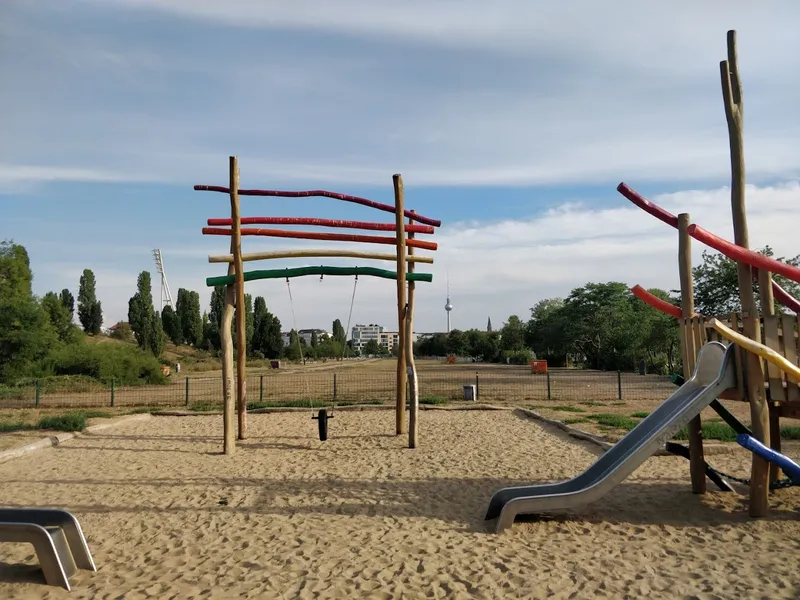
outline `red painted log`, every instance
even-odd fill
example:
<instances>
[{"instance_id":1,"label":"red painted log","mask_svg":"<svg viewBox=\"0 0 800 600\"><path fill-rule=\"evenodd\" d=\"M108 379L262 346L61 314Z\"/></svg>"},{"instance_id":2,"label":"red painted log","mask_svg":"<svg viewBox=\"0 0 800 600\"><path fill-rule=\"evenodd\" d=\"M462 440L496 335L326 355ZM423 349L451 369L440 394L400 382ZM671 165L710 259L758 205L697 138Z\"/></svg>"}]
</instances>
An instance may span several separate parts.
<instances>
[{"instance_id":1,"label":"red painted log","mask_svg":"<svg viewBox=\"0 0 800 600\"><path fill-rule=\"evenodd\" d=\"M301 197L326 197L354 203L384 211L394 213L395 209L393 206L354 196L322 190L296 191L264 190L250 189L239 189L239 196L261 196L294 198ZM403 215L417 222L437 227L441 226L441 221L425 217L406 209ZM229 188L223 186L195 185L193 190L200 191L211 191L229 194Z\"/></svg>"},{"instance_id":2,"label":"red painted log","mask_svg":"<svg viewBox=\"0 0 800 600\"><path fill-rule=\"evenodd\" d=\"M682 313L681 308L661 299L649 292L641 286L637 284L631 290L634 295L641 300L652 307L666 314L676 318L682 318Z\"/></svg>"},{"instance_id":3,"label":"red painted log","mask_svg":"<svg viewBox=\"0 0 800 600\"><path fill-rule=\"evenodd\" d=\"M395 223L383 223L326 219L294 217L244 217L240 219L242 225L262 224L279 225L302 225L384 231L395 231ZM431 226L427 225L405 224L405 231L409 233L434 234L435 229ZM206 221L208 226L231 226L233 221L229 218L210 218Z\"/></svg>"},{"instance_id":4,"label":"red painted log","mask_svg":"<svg viewBox=\"0 0 800 600\"><path fill-rule=\"evenodd\" d=\"M744 263L753 267L761 268L784 276L796 282L800 282L800 268L781 262L751 250L746 249L723 239L695 224L691 224L687 230L692 237L713 248L735 261Z\"/></svg>"},{"instance_id":5,"label":"red painted log","mask_svg":"<svg viewBox=\"0 0 800 600\"><path fill-rule=\"evenodd\" d=\"M647 200L623 182L618 185L617 190L624 196L634 204L660 220L676 228L678 227L677 221L677 217L659 206ZM773 281L772 286L774 299L791 310L800 315L800 302ZM704 232L711 236L717 237L706 230L700 228ZM754 278L757 278L757 267L753 273ZM691 236L691 228L700 226L693 225L689 227ZM731 258L728 254L721 250L719 251ZM717 238L726 243L731 244L721 238ZM697 237L692 235L699 241L704 241Z\"/></svg>"},{"instance_id":6,"label":"red painted log","mask_svg":"<svg viewBox=\"0 0 800 600\"><path fill-rule=\"evenodd\" d=\"M672 214L655 204L645 199L635 191L624 183L620 183L617 188L617 191L627 198L631 202L653 216L677 229L678 227L678 217Z\"/></svg>"},{"instance_id":7,"label":"red painted log","mask_svg":"<svg viewBox=\"0 0 800 600\"><path fill-rule=\"evenodd\" d=\"M396 245L396 237L346 234L278 230L254 228L241 228L241 236L249 235L301 239L369 243ZM437 243L421 240L409 240L405 243L416 248L436 251L438 247ZM207 227L202 229L203 235L232 235L232 229L214 228Z\"/></svg>"}]
</instances>

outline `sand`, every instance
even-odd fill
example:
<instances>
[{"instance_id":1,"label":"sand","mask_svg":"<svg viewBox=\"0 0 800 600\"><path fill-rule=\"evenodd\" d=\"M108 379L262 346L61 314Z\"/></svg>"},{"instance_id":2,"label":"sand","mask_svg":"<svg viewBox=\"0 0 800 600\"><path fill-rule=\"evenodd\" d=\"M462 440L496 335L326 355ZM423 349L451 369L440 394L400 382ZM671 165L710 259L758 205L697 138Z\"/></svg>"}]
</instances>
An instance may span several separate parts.
<instances>
[{"instance_id":1,"label":"sand","mask_svg":"<svg viewBox=\"0 0 800 600\"><path fill-rule=\"evenodd\" d=\"M422 414L421 447L411 451L393 434L393 412L339 412L331 423L331 440L321 444L309 413L249 415L251 437L234 456L220 456L221 416L156 417L70 440L60 445L0 465L0 505L59 506L73 510L81 521L99 570L72 577L73 592L43 585L31 546L0 544L0 599L382 598L642 598L797 598L800 580L796 562L800 551L799 489L781 490L774 495L770 520L749 520L743 493L691 495L686 460L674 457L652 458L614 492L596 504L540 522L520 523L498 536L482 518L491 493L499 486L565 478L580 472L595 459L595 449L507 411L427 411ZM749 455L744 451L710 458L717 468L742 475L748 473Z\"/></svg>"}]
</instances>

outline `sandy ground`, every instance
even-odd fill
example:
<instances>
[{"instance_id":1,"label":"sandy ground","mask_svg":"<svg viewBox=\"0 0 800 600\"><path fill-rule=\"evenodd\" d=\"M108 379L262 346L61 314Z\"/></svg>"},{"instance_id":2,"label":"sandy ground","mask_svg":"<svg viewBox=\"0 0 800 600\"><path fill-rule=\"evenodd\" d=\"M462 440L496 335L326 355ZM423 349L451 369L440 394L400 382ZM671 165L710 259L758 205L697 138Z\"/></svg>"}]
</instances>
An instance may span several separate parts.
<instances>
[{"instance_id":1,"label":"sandy ground","mask_svg":"<svg viewBox=\"0 0 800 600\"><path fill-rule=\"evenodd\" d=\"M404 439L391 435L395 418L390 411L339 413L331 423L331 440L320 443L310 414L249 415L251 436L233 457L220 456L221 416L158 417L85 436L0 465L0 505L66 506L79 516L99 570L74 576L72 593L44 585L30 545L0 544L0 599L274 598L605 598L797 598L800 578L795 562L800 551L799 488L774 493L770 520L749 520L743 493L691 495L688 479L688 461L676 457L651 458L626 482L596 504L539 522L518 523L503 535L494 535L482 518L490 495L497 487L573 476L594 461L595 450L506 411L427 411L422 413L421 448L407 450ZM746 476L750 457L744 450L736 454L712 457L715 467Z\"/></svg>"}]
</instances>

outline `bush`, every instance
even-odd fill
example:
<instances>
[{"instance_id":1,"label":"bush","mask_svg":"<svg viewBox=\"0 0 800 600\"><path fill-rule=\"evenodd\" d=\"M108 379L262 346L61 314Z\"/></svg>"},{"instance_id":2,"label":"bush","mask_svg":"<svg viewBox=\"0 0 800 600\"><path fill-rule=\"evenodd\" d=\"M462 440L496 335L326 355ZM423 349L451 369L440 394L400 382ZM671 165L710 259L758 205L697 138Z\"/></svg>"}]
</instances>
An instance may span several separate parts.
<instances>
[{"instance_id":1,"label":"bush","mask_svg":"<svg viewBox=\"0 0 800 600\"><path fill-rule=\"evenodd\" d=\"M502 353L503 361L509 364L520 365L528 365L530 361L534 359L534 354L528 348L520 350L507 350Z\"/></svg>"},{"instance_id":2,"label":"bush","mask_svg":"<svg viewBox=\"0 0 800 600\"><path fill-rule=\"evenodd\" d=\"M165 384L167 378L162 374L160 361L151 354L133 346L110 344L100 344L96 345L73 345L60 348L47 357L47 370L53 375L86 376L105 383L110 383L112 379L117 383L123 385L152 384Z\"/></svg>"}]
</instances>

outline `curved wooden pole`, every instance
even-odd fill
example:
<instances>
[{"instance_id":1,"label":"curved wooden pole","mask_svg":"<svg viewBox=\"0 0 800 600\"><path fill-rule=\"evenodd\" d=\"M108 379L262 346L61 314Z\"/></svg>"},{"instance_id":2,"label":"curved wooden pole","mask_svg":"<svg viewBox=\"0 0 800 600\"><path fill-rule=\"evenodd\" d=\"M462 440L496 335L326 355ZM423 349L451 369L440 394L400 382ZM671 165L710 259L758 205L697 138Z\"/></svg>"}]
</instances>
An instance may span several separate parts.
<instances>
[{"instance_id":1,"label":"curved wooden pole","mask_svg":"<svg viewBox=\"0 0 800 600\"><path fill-rule=\"evenodd\" d=\"M243 225L263 224L278 225L304 225L325 227L359 229L381 231L395 231L396 227L395 223L385 223L329 219L298 217L245 217L240 219ZM406 224L404 230L408 233L432 234L435 232L434 227L427 225ZM206 220L208 226L231 226L231 218L210 218Z\"/></svg>"},{"instance_id":2,"label":"curved wooden pole","mask_svg":"<svg viewBox=\"0 0 800 600\"><path fill-rule=\"evenodd\" d=\"M353 267L312 266L305 267L265 270L259 270L242 273L244 281L250 281L268 279L293 278L312 275L347 276L370 276L387 279L397 279L397 273L393 271L380 269L372 267ZM205 283L210 287L228 285L234 281L234 276L227 275L207 278ZM414 273L406 275L406 279L412 279L416 281L431 282L433 277L432 273Z\"/></svg>"},{"instance_id":3,"label":"curved wooden pole","mask_svg":"<svg viewBox=\"0 0 800 600\"><path fill-rule=\"evenodd\" d=\"M373 208L386 212L395 213L395 207L387 204L380 203L363 198L324 190L292 191L241 189L237 191L240 196L264 196L294 198L303 197L326 197L354 203ZM210 191L224 193L229 193L229 189L223 186L195 185L193 190L200 191ZM441 226L441 221L414 214L413 218L418 222L437 227ZM404 216L408 217L412 216L411 211L404 211Z\"/></svg>"},{"instance_id":4,"label":"curved wooden pole","mask_svg":"<svg viewBox=\"0 0 800 600\"><path fill-rule=\"evenodd\" d=\"M387 236L378 236L313 232L279 230L255 228L251 229L240 230L240 235L250 235L296 239L302 239L364 243L372 243L390 245L396 245L396 238ZM420 240L412 240L410 244L417 248L435 251L438 247L438 243ZM228 229L206 227L201 230L204 235L232 235L232 230Z\"/></svg>"},{"instance_id":5,"label":"curved wooden pole","mask_svg":"<svg viewBox=\"0 0 800 600\"><path fill-rule=\"evenodd\" d=\"M309 257L333 257L356 258L392 261L396 261L396 254L386 253L375 253L345 250L305 249L307 250L267 251L261 252L243 253L241 257L243 262L261 260ZM408 263L415 263L434 264L434 257L409 254L406 259ZM212 255L208 257L209 263L231 263L234 257L230 254Z\"/></svg>"}]
</instances>

